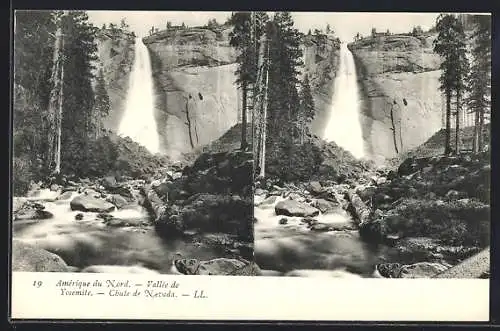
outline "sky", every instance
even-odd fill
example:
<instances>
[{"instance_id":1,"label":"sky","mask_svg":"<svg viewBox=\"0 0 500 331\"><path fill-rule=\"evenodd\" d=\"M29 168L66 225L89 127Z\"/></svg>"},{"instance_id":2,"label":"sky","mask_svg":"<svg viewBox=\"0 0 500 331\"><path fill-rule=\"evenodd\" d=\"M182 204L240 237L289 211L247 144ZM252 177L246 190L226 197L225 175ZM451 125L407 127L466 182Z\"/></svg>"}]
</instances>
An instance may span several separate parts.
<instances>
[{"instance_id":1,"label":"sky","mask_svg":"<svg viewBox=\"0 0 500 331\"><path fill-rule=\"evenodd\" d=\"M435 22L438 13L362 13L346 12L342 13L326 12L291 12L297 29L305 33L310 29L320 28L324 30L328 23L342 41L350 41L358 31L361 35L369 35L373 26L378 31L385 31L389 29L392 33L410 32L413 27L419 25L425 30L431 27ZM88 11L89 18L95 25L100 27L104 23L108 24L112 22L118 24L123 17L138 36L146 36L151 26L163 28L169 20L175 25L179 25L183 22L189 26L197 26L206 24L209 19L214 18L222 24L232 13L220 11L213 12L205 11L194 12L179 11Z\"/></svg>"}]
</instances>

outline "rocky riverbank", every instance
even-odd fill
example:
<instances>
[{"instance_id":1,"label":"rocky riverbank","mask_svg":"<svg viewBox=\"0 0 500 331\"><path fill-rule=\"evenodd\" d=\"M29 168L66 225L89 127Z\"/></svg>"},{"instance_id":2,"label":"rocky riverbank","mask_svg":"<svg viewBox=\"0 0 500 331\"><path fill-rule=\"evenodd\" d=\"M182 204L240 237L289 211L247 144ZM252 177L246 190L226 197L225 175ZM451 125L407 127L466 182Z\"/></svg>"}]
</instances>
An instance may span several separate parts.
<instances>
[{"instance_id":1,"label":"rocky riverbank","mask_svg":"<svg viewBox=\"0 0 500 331\"><path fill-rule=\"evenodd\" d=\"M92 180L88 179L70 180L62 177L51 183L32 184L30 192L24 197L14 197L12 210L14 231L13 260L13 271L26 271L137 272L182 273L182 269L190 274L258 274L258 268L250 263L253 258L253 231L251 177L253 166L251 153L235 151L223 153L204 153L190 166L183 168L172 166L167 170L159 171L156 180L139 180L123 177L118 180L113 176ZM195 270L182 267L194 260L203 267Z\"/></svg>"},{"instance_id":2,"label":"rocky riverbank","mask_svg":"<svg viewBox=\"0 0 500 331\"><path fill-rule=\"evenodd\" d=\"M364 272L344 261L341 265L352 271L358 269L356 273L371 277L408 278L433 277L477 253L489 246L490 220L489 190L490 180L490 153L485 152L476 154L464 154L456 156L409 157L396 168L376 167L368 163L356 162L336 162L342 165L342 169L335 166L335 157L325 157L322 163L331 164L329 175L318 172L314 181L297 181L293 183L269 179L265 182L259 182L255 191L256 233L256 261L263 269L272 268L279 269L279 265L301 266L300 258L318 259L319 250L300 257L306 248L297 248L304 239L298 239L298 235L321 240L315 233L331 233L330 239L323 248L324 253L329 251L328 246L337 241L340 233L350 237L359 235L359 240L369 246L374 256L369 258L363 253L359 259L364 261ZM333 265L326 262L328 255L330 259L339 251L335 248L311 269L332 270ZM289 236L294 243L285 244L278 236ZM371 275L367 270L371 263L374 269ZM288 260L283 262L283 253ZM286 269L280 273L287 275ZM298 246L291 250L289 246Z\"/></svg>"}]
</instances>

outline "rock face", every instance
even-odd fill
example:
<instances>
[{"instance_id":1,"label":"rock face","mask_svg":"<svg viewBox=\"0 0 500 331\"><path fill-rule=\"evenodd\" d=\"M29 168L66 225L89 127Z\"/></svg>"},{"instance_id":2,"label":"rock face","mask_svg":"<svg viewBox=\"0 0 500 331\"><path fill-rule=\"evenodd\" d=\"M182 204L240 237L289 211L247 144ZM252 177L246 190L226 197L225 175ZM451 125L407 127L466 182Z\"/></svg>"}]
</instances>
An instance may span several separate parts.
<instances>
[{"instance_id":1,"label":"rock face","mask_svg":"<svg viewBox=\"0 0 500 331\"><path fill-rule=\"evenodd\" d=\"M151 60L156 92L157 111L156 115L157 123L164 123L159 129L163 150L172 158L177 158L182 153L191 151L195 147L206 144L218 138L238 122L239 114L239 94L235 85L236 51L229 44L228 32L232 29L228 27L218 32L203 28L174 29L161 31L143 39L150 52Z\"/></svg>"},{"instance_id":2,"label":"rock face","mask_svg":"<svg viewBox=\"0 0 500 331\"><path fill-rule=\"evenodd\" d=\"M361 81L361 91L363 98L363 106L361 118L365 143L373 157L380 159L397 155L396 149L401 153L417 146L424 142L442 127L442 98L439 90L440 62L439 56L433 52L432 45L435 35L425 34L418 37L403 35L380 36L375 38L368 37L348 45L355 58L358 74ZM392 127L395 127L396 139L393 134ZM391 120L391 109L393 116Z\"/></svg>"},{"instance_id":3,"label":"rock face","mask_svg":"<svg viewBox=\"0 0 500 331\"><path fill-rule=\"evenodd\" d=\"M134 47L135 37L130 33L117 29L113 30L109 29L100 29L97 34L98 60L98 67L102 67L110 102L110 112L103 122L105 128L111 130L116 131L120 123L124 110L129 84L129 78L135 56Z\"/></svg>"},{"instance_id":4,"label":"rock face","mask_svg":"<svg viewBox=\"0 0 500 331\"><path fill-rule=\"evenodd\" d=\"M223 135L227 131L241 121L241 94L235 84L235 77L237 51L229 45L229 34L232 30L232 26L223 26L216 30L205 28L190 28L184 29L176 28L160 31L143 39L150 52L156 92L157 110L156 118L158 123L165 123L160 129L163 148L168 155L175 159L182 153L191 151L195 148L209 143ZM304 66L303 74L307 73L310 79L316 110L316 115L311 125L313 133L322 135L331 104L334 80L339 58L338 53L339 45L337 41L329 37L319 41L313 36L306 36L302 43Z\"/></svg>"},{"instance_id":5,"label":"rock face","mask_svg":"<svg viewBox=\"0 0 500 331\"><path fill-rule=\"evenodd\" d=\"M49 252L43 249L37 248L17 240L13 240L12 247L12 271L29 272L68 272L68 267L62 258L55 254Z\"/></svg>"},{"instance_id":6,"label":"rock face","mask_svg":"<svg viewBox=\"0 0 500 331\"><path fill-rule=\"evenodd\" d=\"M311 129L312 133L322 137L324 132L325 127L330 111L334 88L334 82L339 62L339 45L337 41L329 36L323 39L319 39L314 36L305 36L301 46L303 53L302 59L304 63L303 74L307 73L309 77L315 106L315 116L311 124Z\"/></svg>"}]
</instances>

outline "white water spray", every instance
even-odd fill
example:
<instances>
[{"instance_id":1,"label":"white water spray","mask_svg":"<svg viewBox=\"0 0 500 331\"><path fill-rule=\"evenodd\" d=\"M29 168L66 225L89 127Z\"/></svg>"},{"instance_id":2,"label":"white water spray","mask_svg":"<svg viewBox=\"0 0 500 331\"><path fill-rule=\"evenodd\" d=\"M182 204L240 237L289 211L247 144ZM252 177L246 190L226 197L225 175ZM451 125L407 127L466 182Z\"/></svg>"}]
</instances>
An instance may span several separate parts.
<instances>
[{"instance_id":1,"label":"white water spray","mask_svg":"<svg viewBox=\"0 0 500 331\"><path fill-rule=\"evenodd\" d=\"M357 82L357 77L353 55L345 43L342 43L340 53L340 67L335 81L333 99L329 121L325 129L324 136L325 140L334 142L341 147L350 152L357 158L364 157L364 145L361 126L359 117L360 103L359 92Z\"/></svg>"},{"instance_id":2,"label":"white water spray","mask_svg":"<svg viewBox=\"0 0 500 331\"><path fill-rule=\"evenodd\" d=\"M135 58L129 82L129 88L126 103L126 108L119 129L119 135L124 136L128 136L138 143L146 147L151 152L156 154L159 150L159 141L154 113L154 93L151 66L150 57L147 47L142 42L141 38L137 38L135 42Z\"/></svg>"}]
</instances>

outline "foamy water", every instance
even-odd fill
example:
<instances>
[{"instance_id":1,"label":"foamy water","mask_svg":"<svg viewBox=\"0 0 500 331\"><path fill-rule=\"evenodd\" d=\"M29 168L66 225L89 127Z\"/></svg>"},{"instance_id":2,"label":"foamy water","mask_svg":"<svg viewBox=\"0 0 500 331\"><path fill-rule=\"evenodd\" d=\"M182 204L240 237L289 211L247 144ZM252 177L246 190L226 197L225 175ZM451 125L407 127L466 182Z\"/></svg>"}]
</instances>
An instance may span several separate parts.
<instances>
[{"instance_id":1,"label":"foamy water","mask_svg":"<svg viewBox=\"0 0 500 331\"><path fill-rule=\"evenodd\" d=\"M356 230L318 232L310 230L305 223L301 222L302 217L287 217L287 224L279 224L279 220L285 216L275 214L275 205L286 198L279 197L272 203L260 204L254 208L254 214L257 221L254 225L255 237L254 247L255 251L255 262L263 269L264 274L303 277L322 277L347 278L374 277L375 264L379 262L379 254L362 242ZM343 209L314 217L318 222L326 224L347 224L353 221Z\"/></svg>"},{"instance_id":2,"label":"foamy water","mask_svg":"<svg viewBox=\"0 0 500 331\"><path fill-rule=\"evenodd\" d=\"M127 136L146 147L150 152L155 153L159 152L159 140L156 123L154 115L155 104L154 99L154 90L150 57L148 49L143 43L141 38L136 38L135 45L135 58L129 82L129 88L127 98L125 111L119 129L119 135L123 136Z\"/></svg>"},{"instance_id":3,"label":"foamy water","mask_svg":"<svg viewBox=\"0 0 500 331\"><path fill-rule=\"evenodd\" d=\"M85 272L150 273L172 273L171 266L174 255L178 252L189 258L209 259L217 257L219 253L210 248L193 246L190 241L178 240L166 241L159 237L151 225L144 225L149 223L149 217L147 212L142 206L136 205L128 206L123 209L116 209L109 213L119 220L130 220L130 225L117 227L108 225L94 212L71 211L70 203L72 199L81 194L74 192L65 199L54 200L60 193L44 189L29 197L21 199L38 201L44 205L46 210L53 214L53 218L41 220L17 220L13 222L13 238L39 248L45 249L58 255L69 265ZM74 216L81 214L82 218L77 220Z\"/></svg>"},{"instance_id":4,"label":"foamy water","mask_svg":"<svg viewBox=\"0 0 500 331\"><path fill-rule=\"evenodd\" d=\"M365 154L361 123L360 122L360 98L357 80L356 70L353 55L347 47L347 44L342 43L340 53L340 65L334 85L334 91L329 120L324 132L323 138L328 141L332 141L341 147L349 151L357 158L362 158Z\"/></svg>"}]
</instances>

